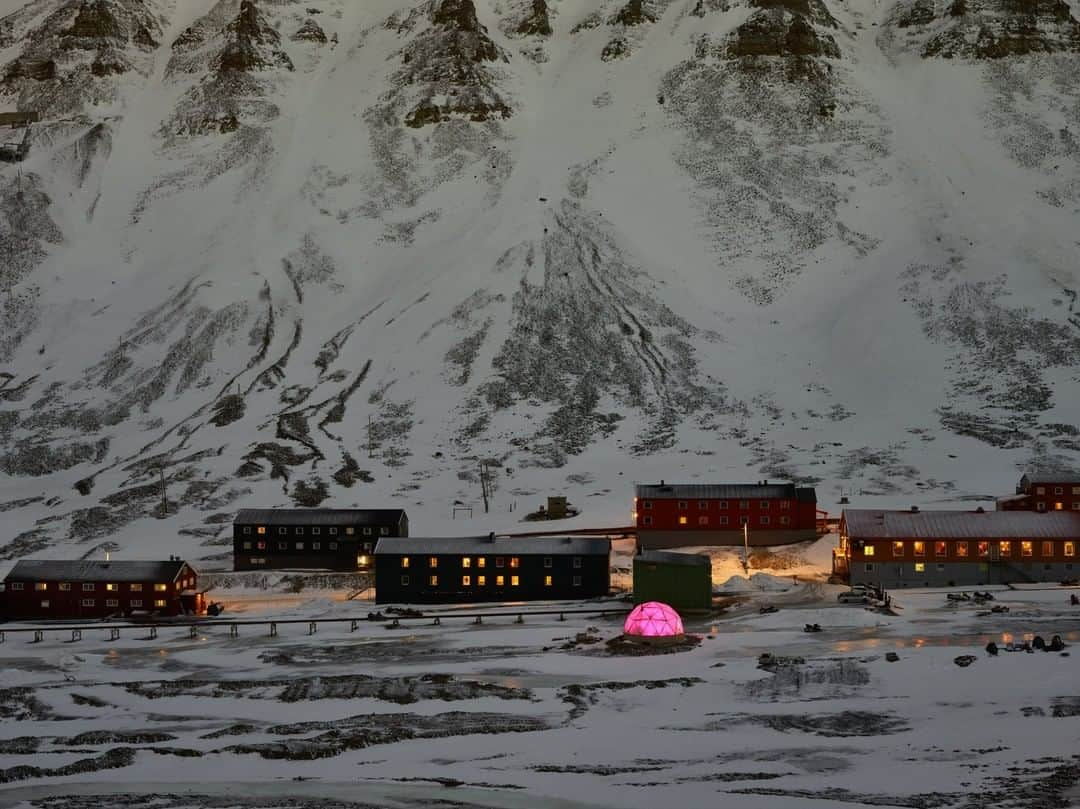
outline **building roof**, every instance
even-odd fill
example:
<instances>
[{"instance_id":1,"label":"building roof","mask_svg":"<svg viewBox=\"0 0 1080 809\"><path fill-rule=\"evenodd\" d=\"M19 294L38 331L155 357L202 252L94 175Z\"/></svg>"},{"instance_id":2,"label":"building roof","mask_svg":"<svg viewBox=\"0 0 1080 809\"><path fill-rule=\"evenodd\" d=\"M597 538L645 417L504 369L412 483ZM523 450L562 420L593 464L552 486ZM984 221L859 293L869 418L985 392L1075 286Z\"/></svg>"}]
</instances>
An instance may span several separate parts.
<instances>
[{"instance_id":1,"label":"building roof","mask_svg":"<svg viewBox=\"0 0 1080 809\"><path fill-rule=\"evenodd\" d=\"M702 554L693 554L651 550L646 550L635 557L635 561L640 560L644 562L711 568L711 558Z\"/></svg>"},{"instance_id":2,"label":"building roof","mask_svg":"<svg viewBox=\"0 0 1080 809\"><path fill-rule=\"evenodd\" d=\"M795 499L801 502L816 502L816 494L814 488L800 488L791 483L781 484L758 483L754 484L667 484L663 483L657 484L640 484L636 486L636 494L637 498L660 499L766 499Z\"/></svg>"},{"instance_id":3,"label":"building roof","mask_svg":"<svg viewBox=\"0 0 1080 809\"><path fill-rule=\"evenodd\" d=\"M242 509L235 515L234 524L245 524L323 526L371 525L396 524L405 513L402 509L317 509L295 508L293 509Z\"/></svg>"},{"instance_id":4,"label":"building roof","mask_svg":"<svg viewBox=\"0 0 1080 809\"><path fill-rule=\"evenodd\" d=\"M1038 484L1054 483L1061 484L1080 484L1080 473L1073 471L1066 471L1048 472L1041 471L1037 472L1029 472L1024 475L1022 480L1026 479L1029 483Z\"/></svg>"},{"instance_id":5,"label":"building roof","mask_svg":"<svg viewBox=\"0 0 1080 809\"><path fill-rule=\"evenodd\" d=\"M867 509L845 509L842 514L848 537L862 539L1037 539L1080 538L1080 515L1069 512L986 511L886 511Z\"/></svg>"},{"instance_id":6,"label":"building roof","mask_svg":"<svg viewBox=\"0 0 1080 809\"><path fill-rule=\"evenodd\" d=\"M578 537L492 538L488 536L475 537L451 537L429 538L401 537L383 537L379 539L375 549L375 555L440 554L472 554L479 555L502 554L527 555L608 555L612 544L608 538Z\"/></svg>"},{"instance_id":7,"label":"building roof","mask_svg":"<svg viewBox=\"0 0 1080 809\"><path fill-rule=\"evenodd\" d=\"M93 560L20 560L9 573L5 580L28 580L48 582L56 581L71 582L171 582L177 578L185 564L184 560L156 561L135 561L131 560L115 561Z\"/></svg>"}]
</instances>

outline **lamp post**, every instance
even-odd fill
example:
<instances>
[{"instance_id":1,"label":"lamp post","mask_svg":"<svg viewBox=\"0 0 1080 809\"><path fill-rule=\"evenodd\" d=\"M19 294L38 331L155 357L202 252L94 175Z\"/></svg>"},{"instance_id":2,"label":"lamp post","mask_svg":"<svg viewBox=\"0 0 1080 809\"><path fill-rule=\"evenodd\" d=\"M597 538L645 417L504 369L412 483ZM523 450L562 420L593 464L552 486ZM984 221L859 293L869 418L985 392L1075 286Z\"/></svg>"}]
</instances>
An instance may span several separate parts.
<instances>
[{"instance_id":1,"label":"lamp post","mask_svg":"<svg viewBox=\"0 0 1080 809\"><path fill-rule=\"evenodd\" d=\"M744 572L748 573L749 568L748 561L748 523L743 523L744 545L744 561L743 559Z\"/></svg>"}]
</instances>

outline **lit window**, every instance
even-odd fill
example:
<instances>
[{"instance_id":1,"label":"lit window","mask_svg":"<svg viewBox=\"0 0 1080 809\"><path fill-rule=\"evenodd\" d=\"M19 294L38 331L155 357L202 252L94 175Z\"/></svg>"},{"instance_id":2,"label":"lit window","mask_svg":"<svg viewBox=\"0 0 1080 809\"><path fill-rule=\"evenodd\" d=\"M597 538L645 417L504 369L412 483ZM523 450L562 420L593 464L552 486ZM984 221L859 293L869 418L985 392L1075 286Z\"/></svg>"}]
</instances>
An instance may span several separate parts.
<instances>
[{"instance_id":1,"label":"lit window","mask_svg":"<svg viewBox=\"0 0 1080 809\"><path fill-rule=\"evenodd\" d=\"M678 501L678 509L681 510L686 510L688 507L688 502L686 501Z\"/></svg>"},{"instance_id":2,"label":"lit window","mask_svg":"<svg viewBox=\"0 0 1080 809\"><path fill-rule=\"evenodd\" d=\"M345 528L345 534L351 536L355 534L355 528L351 526Z\"/></svg>"},{"instance_id":3,"label":"lit window","mask_svg":"<svg viewBox=\"0 0 1080 809\"><path fill-rule=\"evenodd\" d=\"M509 567L513 569L519 568L520 565L520 561L518 557L511 557L510 560Z\"/></svg>"},{"instance_id":4,"label":"lit window","mask_svg":"<svg viewBox=\"0 0 1080 809\"><path fill-rule=\"evenodd\" d=\"M1063 502L1057 501L1059 502L1055 502L1054 509L1058 511L1063 510L1064 506Z\"/></svg>"},{"instance_id":5,"label":"lit window","mask_svg":"<svg viewBox=\"0 0 1080 809\"><path fill-rule=\"evenodd\" d=\"M436 575L431 575L429 579L429 584L432 586L437 586L438 584L438 576Z\"/></svg>"},{"instance_id":6,"label":"lit window","mask_svg":"<svg viewBox=\"0 0 1080 809\"><path fill-rule=\"evenodd\" d=\"M35 591L43 591L47 590L47 583L40 582L35 584Z\"/></svg>"},{"instance_id":7,"label":"lit window","mask_svg":"<svg viewBox=\"0 0 1080 809\"><path fill-rule=\"evenodd\" d=\"M50 608L50 601L48 600L43 600L40 602L41 608L45 609Z\"/></svg>"},{"instance_id":8,"label":"lit window","mask_svg":"<svg viewBox=\"0 0 1080 809\"><path fill-rule=\"evenodd\" d=\"M482 575L478 575L477 580L477 586L486 586L486 576Z\"/></svg>"},{"instance_id":9,"label":"lit window","mask_svg":"<svg viewBox=\"0 0 1080 809\"><path fill-rule=\"evenodd\" d=\"M461 561L462 561L462 568L471 568L471 557L463 557Z\"/></svg>"},{"instance_id":10,"label":"lit window","mask_svg":"<svg viewBox=\"0 0 1080 809\"><path fill-rule=\"evenodd\" d=\"M1002 556L1007 556L1011 555L1011 542L1007 540L1003 540L999 542L999 551Z\"/></svg>"},{"instance_id":11,"label":"lit window","mask_svg":"<svg viewBox=\"0 0 1080 809\"><path fill-rule=\"evenodd\" d=\"M154 590L157 592L165 592L167 589L167 585L162 583L158 583L154 585Z\"/></svg>"},{"instance_id":12,"label":"lit window","mask_svg":"<svg viewBox=\"0 0 1080 809\"><path fill-rule=\"evenodd\" d=\"M471 586L471 575L462 575L462 586Z\"/></svg>"},{"instance_id":13,"label":"lit window","mask_svg":"<svg viewBox=\"0 0 1080 809\"><path fill-rule=\"evenodd\" d=\"M580 569L582 566L582 557L573 557L572 566L575 569Z\"/></svg>"},{"instance_id":14,"label":"lit window","mask_svg":"<svg viewBox=\"0 0 1080 809\"><path fill-rule=\"evenodd\" d=\"M479 557L477 560L477 567L483 570L486 566L486 557Z\"/></svg>"},{"instance_id":15,"label":"lit window","mask_svg":"<svg viewBox=\"0 0 1080 809\"><path fill-rule=\"evenodd\" d=\"M434 556L429 557L429 568L437 568L438 564L438 559Z\"/></svg>"},{"instance_id":16,"label":"lit window","mask_svg":"<svg viewBox=\"0 0 1080 809\"><path fill-rule=\"evenodd\" d=\"M873 557L875 554L875 546L868 544L864 545L863 552L864 556L869 557Z\"/></svg>"},{"instance_id":17,"label":"lit window","mask_svg":"<svg viewBox=\"0 0 1080 809\"><path fill-rule=\"evenodd\" d=\"M113 592L118 591L118 585L114 583L107 583L105 586L106 591Z\"/></svg>"},{"instance_id":18,"label":"lit window","mask_svg":"<svg viewBox=\"0 0 1080 809\"><path fill-rule=\"evenodd\" d=\"M914 547L914 556L925 556L925 541L916 541L913 543Z\"/></svg>"},{"instance_id":19,"label":"lit window","mask_svg":"<svg viewBox=\"0 0 1080 809\"><path fill-rule=\"evenodd\" d=\"M266 550L266 542L264 541L258 541L256 544L257 549L260 550Z\"/></svg>"},{"instance_id":20,"label":"lit window","mask_svg":"<svg viewBox=\"0 0 1080 809\"><path fill-rule=\"evenodd\" d=\"M920 573L925 571L925 563L921 562L915 562L915 572Z\"/></svg>"},{"instance_id":21,"label":"lit window","mask_svg":"<svg viewBox=\"0 0 1080 809\"><path fill-rule=\"evenodd\" d=\"M514 575L512 576L511 577L511 586L518 586L520 582L519 577L520 576Z\"/></svg>"},{"instance_id":22,"label":"lit window","mask_svg":"<svg viewBox=\"0 0 1080 809\"><path fill-rule=\"evenodd\" d=\"M1075 495L1080 495L1080 486L1073 486L1072 489L1072 494Z\"/></svg>"},{"instance_id":23,"label":"lit window","mask_svg":"<svg viewBox=\"0 0 1080 809\"><path fill-rule=\"evenodd\" d=\"M580 576L573 576L573 586L581 586L582 581L582 577Z\"/></svg>"},{"instance_id":24,"label":"lit window","mask_svg":"<svg viewBox=\"0 0 1080 809\"><path fill-rule=\"evenodd\" d=\"M166 600L162 599L155 599L154 602L154 608L162 608L166 607Z\"/></svg>"},{"instance_id":25,"label":"lit window","mask_svg":"<svg viewBox=\"0 0 1080 809\"><path fill-rule=\"evenodd\" d=\"M1021 555L1024 557L1029 557L1033 555L1033 543L1030 541L1021 541Z\"/></svg>"},{"instance_id":26,"label":"lit window","mask_svg":"<svg viewBox=\"0 0 1080 809\"><path fill-rule=\"evenodd\" d=\"M552 568L553 564L552 557L543 557L543 568Z\"/></svg>"},{"instance_id":27,"label":"lit window","mask_svg":"<svg viewBox=\"0 0 1080 809\"><path fill-rule=\"evenodd\" d=\"M257 534L261 535L265 535L266 533L266 527L264 526L258 526L257 529Z\"/></svg>"},{"instance_id":28,"label":"lit window","mask_svg":"<svg viewBox=\"0 0 1080 809\"><path fill-rule=\"evenodd\" d=\"M401 568L405 569L409 568L410 560L408 556L404 556L401 560Z\"/></svg>"},{"instance_id":29,"label":"lit window","mask_svg":"<svg viewBox=\"0 0 1080 809\"><path fill-rule=\"evenodd\" d=\"M948 547L946 541L937 541L934 543L935 551L935 555L940 557L947 556L948 551Z\"/></svg>"},{"instance_id":30,"label":"lit window","mask_svg":"<svg viewBox=\"0 0 1080 809\"><path fill-rule=\"evenodd\" d=\"M503 575L498 575L496 578L496 586L500 587L504 585L505 580Z\"/></svg>"},{"instance_id":31,"label":"lit window","mask_svg":"<svg viewBox=\"0 0 1080 809\"><path fill-rule=\"evenodd\" d=\"M981 541L977 543L977 552L979 557L985 557L989 556L989 547L990 543L987 541Z\"/></svg>"},{"instance_id":32,"label":"lit window","mask_svg":"<svg viewBox=\"0 0 1080 809\"><path fill-rule=\"evenodd\" d=\"M1054 556L1053 542L1051 541L1043 541L1041 549L1042 556Z\"/></svg>"},{"instance_id":33,"label":"lit window","mask_svg":"<svg viewBox=\"0 0 1080 809\"><path fill-rule=\"evenodd\" d=\"M59 583L59 590L64 591L71 591L71 583Z\"/></svg>"},{"instance_id":34,"label":"lit window","mask_svg":"<svg viewBox=\"0 0 1080 809\"><path fill-rule=\"evenodd\" d=\"M544 580L544 584L548 587L552 586L553 578L551 575L547 575Z\"/></svg>"},{"instance_id":35,"label":"lit window","mask_svg":"<svg viewBox=\"0 0 1080 809\"><path fill-rule=\"evenodd\" d=\"M408 586L409 584L409 577L408 575L404 575L400 577L401 579L401 585L404 586Z\"/></svg>"},{"instance_id":36,"label":"lit window","mask_svg":"<svg viewBox=\"0 0 1080 809\"><path fill-rule=\"evenodd\" d=\"M1079 511L1080 511L1080 501L1077 501L1072 503L1072 510Z\"/></svg>"},{"instance_id":37,"label":"lit window","mask_svg":"<svg viewBox=\"0 0 1080 809\"><path fill-rule=\"evenodd\" d=\"M709 520L708 516L698 516L698 525L708 525Z\"/></svg>"},{"instance_id":38,"label":"lit window","mask_svg":"<svg viewBox=\"0 0 1080 809\"><path fill-rule=\"evenodd\" d=\"M895 541L892 543L893 557L901 557L904 555L905 547L903 541Z\"/></svg>"},{"instance_id":39,"label":"lit window","mask_svg":"<svg viewBox=\"0 0 1080 809\"><path fill-rule=\"evenodd\" d=\"M142 583L131 583L128 589L132 592L142 592Z\"/></svg>"},{"instance_id":40,"label":"lit window","mask_svg":"<svg viewBox=\"0 0 1080 809\"><path fill-rule=\"evenodd\" d=\"M1064 544L1064 555L1067 557L1071 557L1075 556L1075 543L1071 541L1066 541Z\"/></svg>"},{"instance_id":41,"label":"lit window","mask_svg":"<svg viewBox=\"0 0 1080 809\"><path fill-rule=\"evenodd\" d=\"M964 541L959 541L956 545L956 555L959 557L968 557L968 542Z\"/></svg>"},{"instance_id":42,"label":"lit window","mask_svg":"<svg viewBox=\"0 0 1080 809\"><path fill-rule=\"evenodd\" d=\"M1036 493L1040 495L1046 494L1045 493L1045 487L1036 487Z\"/></svg>"}]
</instances>

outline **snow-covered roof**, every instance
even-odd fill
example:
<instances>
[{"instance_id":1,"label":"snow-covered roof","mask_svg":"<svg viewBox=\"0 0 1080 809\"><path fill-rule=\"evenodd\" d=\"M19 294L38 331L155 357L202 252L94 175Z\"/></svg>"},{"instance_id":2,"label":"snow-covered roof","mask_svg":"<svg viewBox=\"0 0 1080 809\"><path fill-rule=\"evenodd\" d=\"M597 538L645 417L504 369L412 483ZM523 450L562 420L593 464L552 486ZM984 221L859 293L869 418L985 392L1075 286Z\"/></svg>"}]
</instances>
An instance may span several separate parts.
<instances>
[{"instance_id":1,"label":"snow-covered roof","mask_svg":"<svg viewBox=\"0 0 1080 809\"><path fill-rule=\"evenodd\" d=\"M5 580L14 580L94 582L169 582L176 579L186 563L181 560L157 561L145 561L129 560L119 561L89 560L20 560L9 573Z\"/></svg>"},{"instance_id":2,"label":"snow-covered roof","mask_svg":"<svg viewBox=\"0 0 1080 809\"><path fill-rule=\"evenodd\" d=\"M1080 538L1080 515L1069 512L985 511L887 511L868 509L845 509L843 515L847 535L852 538L917 539L957 538L964 539L994 539L1033 538L1037 539Z\"/></svg>"},{"instance_id":3,"label":"snow-covered roof","mask_svg":"<svg viewBox=\"0 0 1080 809\"><path fill-rule=\"evenodd\" d=\"M665 551L645 550L634 559L652 563L671 564L690 566L711 567L711 558L702 554L677 553Z\"/></svg>"},{"instance_id":4,"label":"snow-covered roof","mask_svg":"<svg viewBox=\"0 0 1080 809\"><path fill-rule=\"evenodd\" d=\"M579 537L493 538L489 536L476 537L443 537L439 538L385 537L380 538L375 549L375 555L437 554L470 554L481 555L502 554L525 555L609 555L611 544L607 538Z\"/></svg>"},{"instance_id":5,"label":"snow-covered roof","mask_svg":"<svg viewBox=\"0 0 1080 809\"><path fill-rule=\"evenodd\" d=\"M1044 484L1048 483L1057 484L1080 484L1080 473L1073 471L1067 471L1045 472L1041 471L1039 472L1030 472L1025 474L1022 479L1034 484Z\"/></svg>"},{"instance_id":6,"label":"snow-covered roof","mask_svg":"<svg viewBox=\"0 0 1080 809\"><path fill-rule=\"evenodd\" d=\"M669 484L640 484L636 486L636 494L637 498L662 499L756 499L796 499L803 502L816 502L816 494L814 488L800 488L791 483L785 484Z\"/></svg>"},{"instance_id":7,"label":"snow-covered roof","mask_svg":"<svg viewBox=\"0 0 1080 809\"><path fill-rule=\"evenodd\" d=\"M247 524L321 526L364 525L373 524L390 524L397 523L405 512L401 509L317 509L296 508L292 509L241 509L234 519L234 524Z\"/></svg>"}]
</instances>

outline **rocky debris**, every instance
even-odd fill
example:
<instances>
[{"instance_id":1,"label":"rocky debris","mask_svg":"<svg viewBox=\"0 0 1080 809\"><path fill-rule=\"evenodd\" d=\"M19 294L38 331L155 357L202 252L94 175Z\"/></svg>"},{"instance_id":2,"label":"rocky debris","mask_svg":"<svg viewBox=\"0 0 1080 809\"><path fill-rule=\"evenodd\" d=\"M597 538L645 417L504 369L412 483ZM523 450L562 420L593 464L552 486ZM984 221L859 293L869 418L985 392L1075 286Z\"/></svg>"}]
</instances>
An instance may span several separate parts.
<instances>
[{"instance_id":1,"label":"rocky debris","mask_svg":"<svg viewBox=\"0 0 1080 809\"><path fill-rule=\"evenodd\" d=\"M834 38L830 35L818 32L807 17L790 13L782 8L778 7L753 13L748 19L736 28L728 44L727 53L730 58L773 56L771 57L819 57L840 58L840 52Z\"/></svg>"},{"instance_id":2,"label":"rocky debris","mask_svg":"<svg viewBox=\"0 0 1080 809\"><path fill-rule=\"evenodd\" d=\"M10 783L28 779L57 778L131 766L136 760L136 749L128 747L113 748L100 756L78 760L70 764L54 768L48 768L26 765L11 767L0 770L0 783Z\"/></svg>"},{"instance_id":3,"label":"rocky debris","mask_svg":"<svg viewBox=\"0 0 1080 809\"><path fill-rule=\"evenodd\" d=\"M309 481L300 480L296 481L290 496L296 506L312 508L317 507L330 496L327 483L316 476Z\"/></svg>"},{"instance_id":4,"label":"rocky debris","mask_svg":"<svg viewBox=\"0 0 1080 809\"><path fill-rule=\"evenodd\" d=\"M36 697L34 689L29 687L0 688L0 718L9 719L16 721L31 721L52 720L62 718L55 715L51 708Z\"/></svg>"},{"instance_id":5,"label":"rocky debris","mask_svg":"<svg viewBox=\"0 0 1080 809\"><path fill-rule=\"evenodd\" d=\"M244 463L236 474L242 477L250 477L263 472L263 468L257 461L264 460L270 465L270 479L281 479L288 480L290 476L290 467L299 466L314 460L317 456L313 453L299 453L289 446L271 442L261 442L244 456Z\"/></svg>"},{"instance_id":6,"label":"rocky debris","mask_svg":"<svg viewBox=\"0 0 1080 809\"><path fill-rule=\"evenodd\" d=\"M690 12L691 15L700 18L705 16L710 13L719 12L725 12L731 9L728 0L697 0L694 7Z\"/></svg>"},{"instance_id":7,"label":"rocky debris","mask_svg":"<svg viewBox=\"0 0 1080 809\"><path fill-rule=\"evenodd\" d=\"M802 17L817 25L832 28L838 28L838 23L822 0L749 0L749 5L754 8L765 9L780 9L788 12L793 15Z\"/></svg>"},{"instance_id":8,"label":"rocky debris","mask_svg":"<svg viewBox=\"0 0 1080 809\"><path fill-rule=\"evenodd\" d=\"M280 47L280 37L277 32L268 22L254 0L241 0L239 13L225 30L226 42L219 56L219 70L223 72L233 71L244 72L278 68L293 71L293 65L287 54Z\"/></svg>"},{"instance_id":9,"label":"rocky debris","mask_svg":"<svg viewBox=\"0 0 1080 809\"><path fill-rule=\"evenodd\" d=\"M307 18L301 26L290 38L293 41L313 42L320 44L324 44L328 41L325 32L313 18Z\"/></svg>"},{"instance_id":10,"label":"rocky debris","mask_svg":"<svg viewBox=\"0 0 1080 809\"><path fill-rule=\"evenodd\" d=\"M629 44L625 38L617 36L608 42L601 51L601 59L606 62L621 58L628 56L630 52L630 48Z\"/></svg>"},{"instance_id":11,"label":"rocky debris","mask_svg":"<svg viewBox=\"0 0 1080 809\"><path fill-rule=\"evenodd\" d=\"M350 488L358 481L369 483L374 482L374 479L369 471L360 469L359 465L352 455L346 451L342 449L342 466L333 473L333 480L340 485L346 488Z\"/></svg>"},{"instance_id":12,"label":"rocky debris","mask_svg":"<svg viewBox=\"0 0 1080 809\"><path fill-rule=\"evenodd\" d=\"M155 744L168 741L175 741L177 737L169 733L150 731L120 731L101 730L85 732L71 737L56 737L53 744L76 747L85 746L98 746L110 744L139 745L146 744Z\"/></svg>"},{"instance_id":13,"label":"rocky debris","mask_svg":"<svg viewBox=\"0 0 1080 809\"><path fill-rule=\"evenodd\" d=\"M36 753L42 741L41 737L31 736L22 736L0 740L0 755L27 755Z\"/></svg>"},{"instance_id":14,"label":"rocky debris","mask_svg":"<svg viewBox=\"0 0 1080 809\"><path fill-rule=\"evenodd\" d=\"M870 683L869 671L855 660L847 659L817 662L809 664L779 662L774 657L771 665L763 667L774 675L745 683L743 689L748 698L771 701L787 697L809 698L810 693L816 698L838 698L854 694L862 686Z\"/></svg>"},{"instance_id":15,"label":"rocky debris","mask_svg":"<svg viewBox=\"0 0 1080 809\"><path fill-rule=\"evenodd\" d=\"M800 732L826 737L868 736L891 735L909 730L907 720L890 713L876 713L865 711L843 711L830 714L749 714L719 715L722 719L710 721L704 729L711 730L747 723L759 724L781 732Z\"/></svg>"},{"instance_id":16,"label":"rocky debris","mask_svg":"<svg viewBox=\"0 0 1080 809\"><path fill-rule=\"evenodd\" d=\"M586 684L571 684L560 690L561 700L572 707L567 721L574 721L586 713L591 705L596 705L603 694L639 688L650 690L674 687L689 688L706 682L698 677L683 677L660 680L621 681L610 681Z\"/></svg>"},{"instance_id":17,"label":"rocky debris","mask_svg":"<svg viewBox=\"0 0 1080 809\"><path fill-rule=\"evenodd\" d=\"M736 794L769 796L810 800L854 805L869 806L904 807L908 809L945 809L956 806L957 802L967 797L964 793L924 793L905 795L866 793L835 787L828 787L817 790L758 787L749 787L729 790ZM989 806L980 802L979 806Z\"/></svg>"},{"instance_id":18,"label":"rocky debris","mask_svg":"<svg viewBox=\"0 0 1080 809\"><path fill-rule=\"evenodd\" d=\"M648 0L629 0L611 19L609 23L627 26L634 26L657 22L656 14Z\"/></svg>"},{"instance_id":19,"label":"rocky debris","mask_svg":"<svg viewBox=\"0 0 1080 809\"><path fill-rule=\"evenodd\" d=\"M0 559L7 560L13 560L29 556L49 548L53 543L51 534L44 528L35 528L23 532L17 535L9 542L0 548Z\"/></svg>"},{"instance_id":20,"label":"rocky debris","mask_svg":"<svg viewBox=\"0 0 1080 809\"><path fill-rule=\"evenodd\" d=\"M550 37L553 32L550 22L549 11L546 0L531 0L531 7L528 15L518 25L515 30L519 35Z\"/></svg>"},{"instance_id":21,"label":"rocky debris","mask_svg":"<svg viewBox=\"0 0 1080 809\"><path fill-rule=\"evenodd\" d=\"M223 427L242 419L246 410L244 397L239 393L222 396L214 403L213 412L210 420L215 426Z\"/></svg>"}]
</instances>

